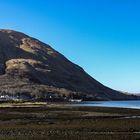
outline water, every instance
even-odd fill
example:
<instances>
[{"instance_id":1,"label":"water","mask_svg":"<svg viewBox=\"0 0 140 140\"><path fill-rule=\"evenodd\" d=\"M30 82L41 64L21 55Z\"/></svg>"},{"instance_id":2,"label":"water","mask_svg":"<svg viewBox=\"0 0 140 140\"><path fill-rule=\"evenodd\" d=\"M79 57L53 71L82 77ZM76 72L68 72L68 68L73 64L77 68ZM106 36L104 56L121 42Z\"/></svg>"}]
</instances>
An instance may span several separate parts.
<instances>
[{"instance_id":1,"label":"water","mask_svg":"<svg viewBox=\"0 0 140 140\"><path fill-rule=\"evenodd\" d=\"M77 106L83 106L86 107L84 106L95 107L93 106L98 107L114 107L125 108L129 108L140 109L140 100L132 100L130 101L92 101L82 102L78 104L74 104Z\"/></svg>"}]
</instances>

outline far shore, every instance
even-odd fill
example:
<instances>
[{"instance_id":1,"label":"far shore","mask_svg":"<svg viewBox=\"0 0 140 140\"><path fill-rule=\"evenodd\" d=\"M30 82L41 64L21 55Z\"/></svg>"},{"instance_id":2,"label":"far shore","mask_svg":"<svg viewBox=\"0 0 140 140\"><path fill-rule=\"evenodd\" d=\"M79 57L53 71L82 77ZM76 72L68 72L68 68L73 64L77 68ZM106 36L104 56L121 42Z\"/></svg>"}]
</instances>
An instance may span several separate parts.
<instances>
[{"instance_id":1,"label":"far shore","mask_svg":"<svg viewBox=\"0 0 140 140\"><path fill-rule=\"evenodd\" d=\"M40 107L67 107L65 108L72 107L79 107L82 105L80 104L85 104L86 106L87 102L89 105L90 103L95 104L100 104L100 102L103 102L101 101L90 101L74 102L69 102L71 101L67 102L69 101L62 102L58 101L60 102L56 101L58 102L42 101L27 101L17 102L13 101L11 102L0 102L0 108L13 107L31 107L35 108ZM102 106L89 106L89 107L94 108L98 107L101 108L115 108L122 109L120 108L126 109L124 108L129 109L136 109L140 110L137 108L121 107L112 107L104 106L100 105ZM117 101L139 101L137 100L114 100ZM107 102L109 102L108 100ZM88 106L86 107L88 108ZM103 101L104 102L104 99Z\"/></svg>"}]
</instances>

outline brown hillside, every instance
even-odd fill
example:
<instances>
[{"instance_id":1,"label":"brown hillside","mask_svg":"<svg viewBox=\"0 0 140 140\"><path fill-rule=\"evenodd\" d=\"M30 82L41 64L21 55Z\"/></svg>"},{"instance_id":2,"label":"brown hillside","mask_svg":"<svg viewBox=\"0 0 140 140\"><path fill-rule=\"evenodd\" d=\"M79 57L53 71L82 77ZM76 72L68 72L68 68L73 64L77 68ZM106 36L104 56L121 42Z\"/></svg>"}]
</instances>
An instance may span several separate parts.
<instances>
[{"instance_id":1,"label":"brown hillside","mask_svg":"<svg viewBox=\"0 0 140 140\"><path fill-rule=\"evenodd\" d=\"M28 36L22 33L10 30L0 30L0 94L28 94L36 96L40 95L44 97L49 93L58 94L62 96L69 96L73 94L77 94L82 97L87 98L106 100L131 99L135 99L135 97L126 95L106 87L94 79L85 72L82 68L77 65L72 63L68 59L48 45L38 40Z\"/></svg>"}]
</instances>

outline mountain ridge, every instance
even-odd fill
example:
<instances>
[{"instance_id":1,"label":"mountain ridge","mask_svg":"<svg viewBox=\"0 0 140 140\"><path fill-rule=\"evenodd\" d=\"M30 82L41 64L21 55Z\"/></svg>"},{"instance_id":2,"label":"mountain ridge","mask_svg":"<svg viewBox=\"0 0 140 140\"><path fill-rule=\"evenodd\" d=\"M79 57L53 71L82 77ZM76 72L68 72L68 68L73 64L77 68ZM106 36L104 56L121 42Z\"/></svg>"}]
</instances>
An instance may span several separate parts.
<instances>
[{"instance_id":1,"label":"mountain ridge","mask_svg":"<svg viewBox=\"0 0 140 140\"><path fill-rule=\"evenodd\" d=\"M137 99L137 96L132 96L126 95L122 93L109 88L105 86L93 78L88 74L79 66L73 63L64 56L50 46L38 40L23 33L12 30L1 29L0 32L0 81L4 84L0 84L0 94L21 94L32 95L36 89L38 91L35 96L42 95L42 96L50 94L50 90L52 90L51 94L56 94L56 92L58 96L65 96L69 97L75 95L83 98L95 100L116 100L133 99ZM11 81L9 85L7 84L9 79ZM42 89L38 86L43 87L43 91L39 91ZM20 91L15 87L20 87ZM18 82L13 81L17 79ZM63 91L68 92L65 94Z\"/></svg>"}]
</instances>

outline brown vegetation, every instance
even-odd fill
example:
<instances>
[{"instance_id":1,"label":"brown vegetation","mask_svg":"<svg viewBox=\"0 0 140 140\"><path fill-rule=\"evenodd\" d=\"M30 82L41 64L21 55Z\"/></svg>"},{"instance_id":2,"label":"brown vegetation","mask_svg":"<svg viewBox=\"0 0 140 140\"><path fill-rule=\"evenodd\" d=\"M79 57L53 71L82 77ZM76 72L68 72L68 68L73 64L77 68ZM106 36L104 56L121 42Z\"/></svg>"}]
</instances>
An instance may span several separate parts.
<instances>
[{"instance_id":1,"label":"brown vegetation","mask_svg":"<svg viewBox=\"0 0 140 140\"><path fill-rule=\"evenodd\" d=\"M0 119L0 139L7 140L14 140L18 139L25 140L44 140L48 139L55 140L55 139L60 140L64 139L69 140L73 139L74 140L82 140L80 139L89 140L119 140L125 140L123 139L131 140L140 139L140 119L136 118L131 118L127 119L124 117L139 116L140 114L139 110L129 109L106 108L96 107L98 108L88 107L74 107L66 106L62 104L41 104L37 106L32 103L32 107L28 107L25 103L23 108L19 106L23 104L14 104L14 107L10 107L9 103L9 107L5 107L1 108Z\"/></svg>"},{"instance_id":2,"label":"brown vegetation","mask_svg":"<svg viewBox=\"0 0 140 140\"><path fill-rule=\"evenodd\" d=\"M28 36L22 33L10 30L0 30L0 94L30 94L30 96L40 96L45 97L49 93L60 94L60 96L66 95L67 96L74 96L85 99L90 100L117 100L132 99L136 99L139 97L126 95L120 92L111 89L103 85L88 75L82 68L75 64L74 64L58 52L56 51L48 45L43 43L38 40Z\"/></svg>"}]
</instances>

